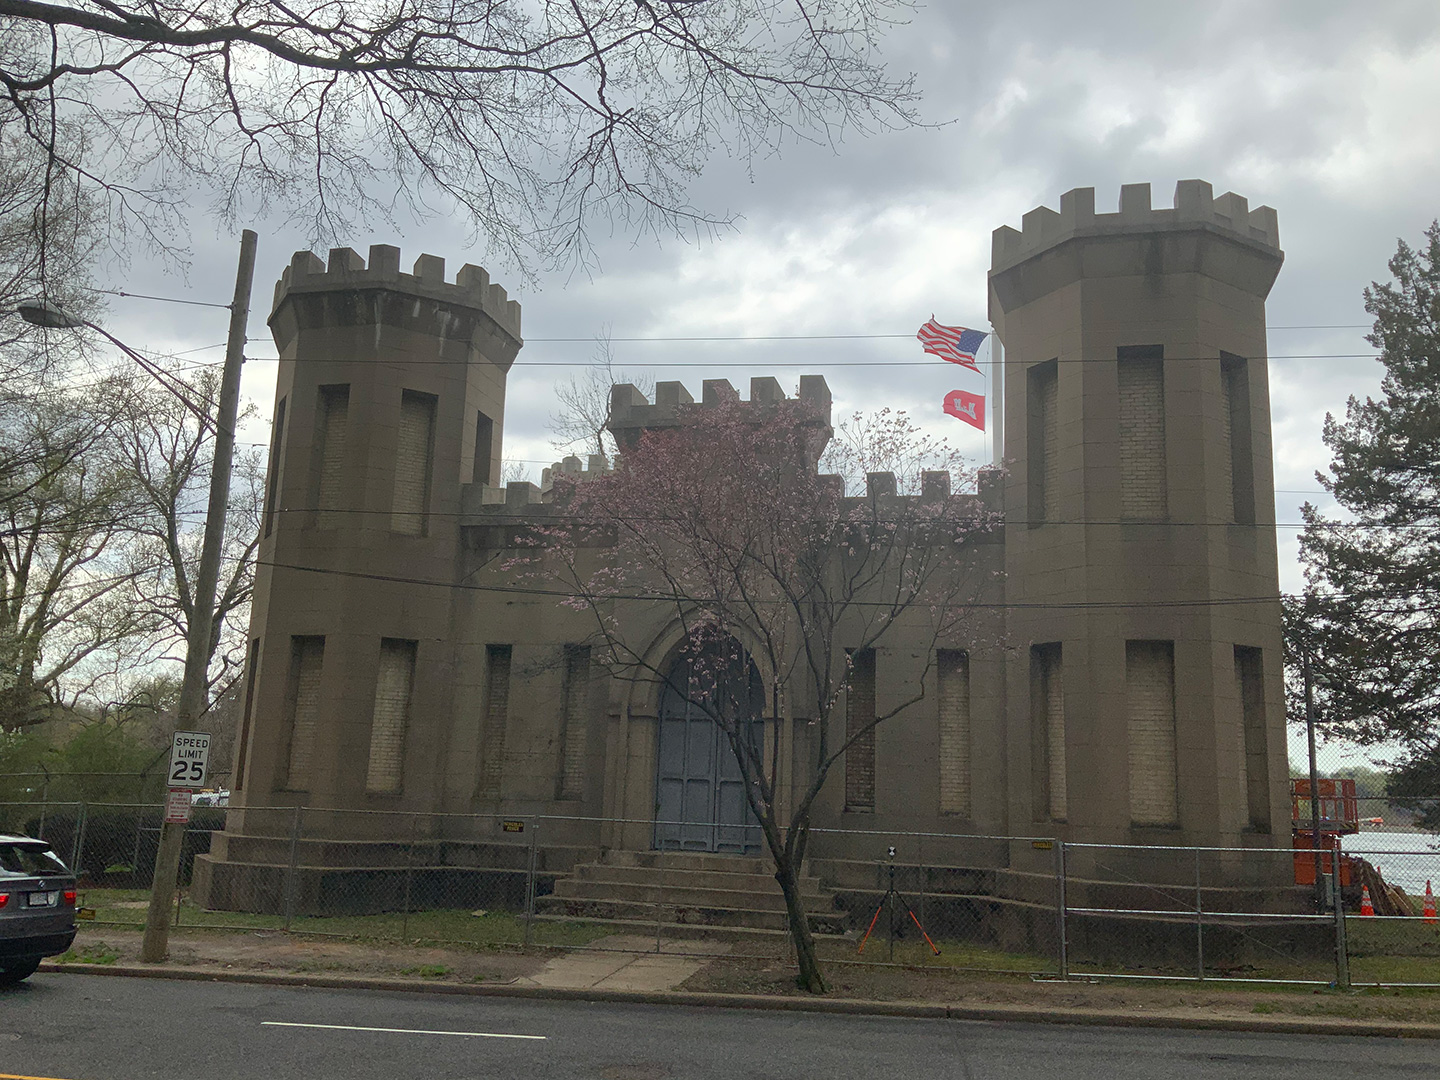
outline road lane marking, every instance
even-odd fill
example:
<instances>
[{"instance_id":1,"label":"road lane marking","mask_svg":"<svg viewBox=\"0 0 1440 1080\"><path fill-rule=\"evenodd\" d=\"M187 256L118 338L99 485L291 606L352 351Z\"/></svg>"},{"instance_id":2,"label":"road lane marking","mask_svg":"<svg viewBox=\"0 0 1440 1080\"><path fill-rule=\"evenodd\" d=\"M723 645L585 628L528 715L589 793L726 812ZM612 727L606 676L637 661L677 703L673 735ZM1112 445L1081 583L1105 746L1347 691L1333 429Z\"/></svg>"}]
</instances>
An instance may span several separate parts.
<instances>
[{"instance_id":1,"label":"road lane marking","mask_svg":"<svg viewBox=\"0 0 1440 1080\"><path fill-rule=\"evenodd\" d=\"M62 1078L28 1076L17 1074L0 1074L0 1080L62 1080Z\"/></svg>"},{"instance_id":2,"label":"road lane marking","mask_svg":"<svg viewBox=\"0 0 1440 1080\"><path fill-rule=\"evenodd\" d=\"M549 1037L539 1035L412 1029L290 1022L264 1021L261 1026L276 1026L298 1028L367 1032L470 1037L545 1041ZM0 1080L7 1080L2 1075Z\"/></svg>"}]
</instances>

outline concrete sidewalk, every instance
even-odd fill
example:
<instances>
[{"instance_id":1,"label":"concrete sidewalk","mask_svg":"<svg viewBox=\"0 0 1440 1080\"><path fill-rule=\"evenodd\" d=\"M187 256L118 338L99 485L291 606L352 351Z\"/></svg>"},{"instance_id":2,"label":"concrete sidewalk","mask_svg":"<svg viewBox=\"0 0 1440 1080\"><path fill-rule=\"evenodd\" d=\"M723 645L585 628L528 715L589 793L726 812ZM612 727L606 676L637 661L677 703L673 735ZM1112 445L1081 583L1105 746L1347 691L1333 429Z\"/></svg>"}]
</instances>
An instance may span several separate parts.
<instances>
[{"instance_id":1,"label":"concrete sidewalk","mask_svg":"<svg viewBox=\"0 0 1440 1080\"><path fill-rule=\"evenodd\" d=\"M638 992L661 992L674 990L712 959L717 951L728 952L728 946L712 943L667 941L665 954L657 953L655 938L616 934L595 943L592 950L572 952L553 958L536 974L517 978L512 985L548 988ZM698 957L684 954L701 951L708 955Z\"/></svg>"}]
</instances>

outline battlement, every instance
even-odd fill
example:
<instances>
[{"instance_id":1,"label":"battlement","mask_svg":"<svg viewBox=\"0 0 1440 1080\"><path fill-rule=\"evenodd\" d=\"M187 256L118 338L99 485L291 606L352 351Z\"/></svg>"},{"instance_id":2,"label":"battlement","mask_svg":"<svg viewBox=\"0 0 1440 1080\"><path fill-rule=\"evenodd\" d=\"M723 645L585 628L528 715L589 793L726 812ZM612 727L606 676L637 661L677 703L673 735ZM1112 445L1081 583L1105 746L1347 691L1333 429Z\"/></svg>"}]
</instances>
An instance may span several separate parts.
<instances>
[{"instance_id":1,"label":"battlement","mask_svg":"<svg viewBox=\"0 0 1440 1080\"><path fill-rule=\"evenodd\" d=\"M1075 188L1061 196L1059 212L1041 205L1023 216L1021 231L1004 225L992 233L992 274L1003 270L1072 238L1154 231L1178 231L1206 227L1219 230L1253 244L1279 251L1278 219L1275 210L1266 205L1249 210L1247 199L1232 192L1214 198L1211 183L1194 179L1177 182L1172 208L1152 208L1149 183L1122 185L1117 213L1096 214L1094 188Z\"/></svg>"},{"instance_id":2,"label":"battlement","mask_svg":"<svg viewBox=\"0 0 1440 1080\"><path fill-rule=\"evenodd\" d=\"M542 471L540 490L545 493L552 489L557 477L563 476L573 481L585 481L610 472L610 463L604 454L590 454L584 464L577 455L570 455Z\"/></svg>"},{"instance_id":3,"label":"battlement","mask_svg":"<svg viewBox=\"0 0 1440 1080\"><path fill-rule=\"evenodd\" d=\"M677 382L657 382L653 404L637 387L628 383L612 386L609 427L615 433L676 426L680 423L680 411L687 406L714 407L723 402L732 402L759 408L790 402L805 402L813 410L815 422L830 426L832 395L823 376L801 376L797 397L792 399L786 395L778 380L772 377L751 378L749 400L743 400L727 379L703 380L702 397L698 404L683 383Z\"/></svg>"},{"instance_id":4,"label":"battlement","mask_svg":"<svg viewBox=\"0 0 1440 1080\"><path fill-rule=\"evenodd\" d=\"M290 293L374 289L380 288L412 294L455 305L482 311L518 343L521 339L521 304L508 298L504 287L492 283L486 270L471 263L460 267L453 284L446 281L445 259L425 253L415 260L411 273L401 273L400 248L379 244L370 246L368 262L351 248L334 248L329 251L328 265L311 251L297 251L275 287L273 310L278 309L286 295Z\"/></svg>"}]
</instances>

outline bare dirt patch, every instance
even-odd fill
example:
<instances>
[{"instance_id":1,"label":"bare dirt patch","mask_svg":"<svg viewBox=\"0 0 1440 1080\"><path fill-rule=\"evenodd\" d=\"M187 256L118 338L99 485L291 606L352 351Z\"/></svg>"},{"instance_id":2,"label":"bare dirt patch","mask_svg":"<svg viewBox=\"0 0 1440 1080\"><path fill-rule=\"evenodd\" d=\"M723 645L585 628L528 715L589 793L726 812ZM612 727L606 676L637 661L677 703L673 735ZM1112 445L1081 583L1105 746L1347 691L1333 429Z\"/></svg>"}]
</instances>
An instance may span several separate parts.
<instances>
[{"instance_id":1,"label":"bare dirt patch","mask_svg":"<svg viewBox=\"0 0 1440 1080\"><path fill-rule=\"evenodd\" d=\"M410 976L427 981L510 982L538 971L549 958L549 954L467 950L421 945L391 945L310 939L275 931L231 933L181 929L171 933L168 964L183 967L217 967L245 971L268 971L401 977ZM101 926L83 931L74 945L77 952L102 942L119 955L118 963L138 963L141 933Z\"/></svg>"}]
</instances>

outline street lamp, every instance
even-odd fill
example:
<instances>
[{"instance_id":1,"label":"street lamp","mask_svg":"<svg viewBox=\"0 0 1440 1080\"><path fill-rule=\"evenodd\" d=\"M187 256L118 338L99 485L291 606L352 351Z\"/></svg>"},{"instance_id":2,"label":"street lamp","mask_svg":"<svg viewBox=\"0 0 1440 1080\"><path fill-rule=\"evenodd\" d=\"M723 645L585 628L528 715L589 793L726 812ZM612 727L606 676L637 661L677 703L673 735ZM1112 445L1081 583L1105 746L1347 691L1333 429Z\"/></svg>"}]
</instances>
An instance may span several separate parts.
<instances>
[{"instance_id":1,"label":"street lamp","mask_svg":"<svg viewBox=\"0 0 1440 1080\"><path fill-rule=\"evenodd\" d=\"M47 301L34 299L20 301L16 307L16 312L30 324L52 329L69 329L78 328L88 324Z\"/></svg>"},{"instance_id":2,"label":"street lamp","mask_svg":"<svg viewBox=\"0 0 1440 1080\"><path fill-rule=\"evenodd\" d=\"M171 384L168 376L104 329L43 300L22 300L15 309L27 322L47 328L62 329L90 328L113 343L175 395L214 432L216 441L210 481L206 522L187 633L185 666L177 713L177 727L184 730L204 713L211 637L230 487L239 396L239 388L258 234L244 229L227 342L227 346L215 421ZM140 957L143 962L163 962L167 953L171 903L176 886L185 825L165 822L162 826Z\"/></svg>"},{"instance_id":3,"label":"street lamp","mask_svg":"<svg viewBox=\"0 0 1440 1080\"><path fill-rule=\"evenodd\" d=\"M215 432L215 423L207 411L196 405L178 383L154 364L96 323L83 319L48 301L39 299L27 299L17 303L15 310L24 320L34 325L49 329L73 329L88 328L104 337L127 355L179 400L193 414L198 418L203 427ZM233 418L230 433L233 439Z\"/></svg>"}]
</instances>

